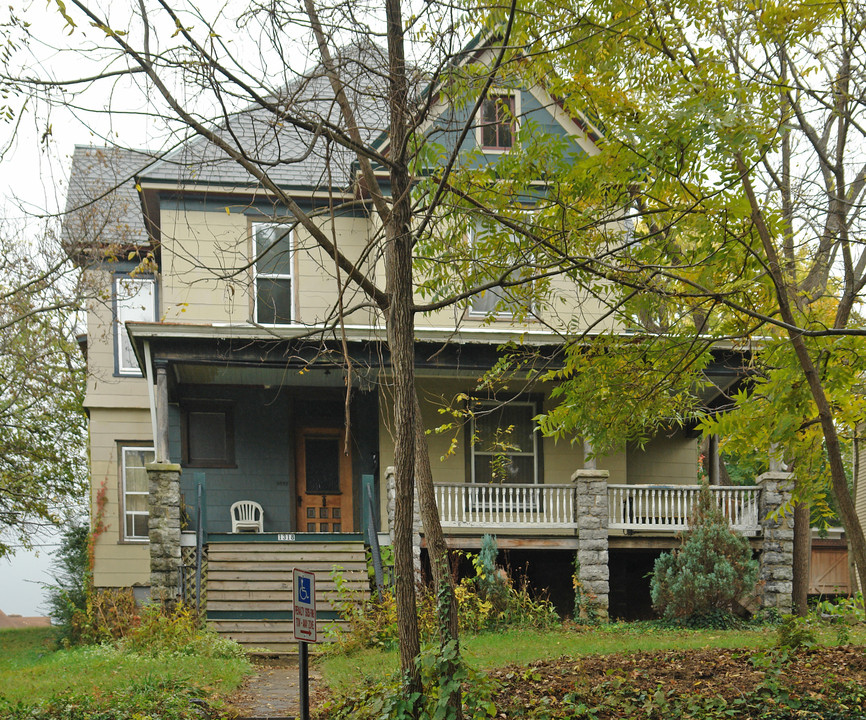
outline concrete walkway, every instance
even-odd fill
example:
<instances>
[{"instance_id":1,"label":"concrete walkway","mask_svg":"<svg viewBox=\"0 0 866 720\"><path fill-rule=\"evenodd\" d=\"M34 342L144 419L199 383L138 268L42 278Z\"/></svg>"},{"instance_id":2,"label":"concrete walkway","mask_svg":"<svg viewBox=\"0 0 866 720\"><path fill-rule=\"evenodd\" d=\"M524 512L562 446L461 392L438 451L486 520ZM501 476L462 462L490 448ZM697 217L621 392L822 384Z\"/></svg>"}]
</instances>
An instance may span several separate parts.
<instances>
[{"instance_id":1,"label":"concrete walkway","mask_svg":"<svg viewBox=\"0 0 866 720\"><path fill-rule=\"evenodd\" d=\"M231 697L229 701L236 711L238 720L276 720L286 718L296 718L299 713L299 672L297 656L285 656L276 658L259 658L254 660L256 673L248 678L245 682ZM314 691L319 677L311 667L310 676L311 695Z\"/></svg>"}]
</instances>

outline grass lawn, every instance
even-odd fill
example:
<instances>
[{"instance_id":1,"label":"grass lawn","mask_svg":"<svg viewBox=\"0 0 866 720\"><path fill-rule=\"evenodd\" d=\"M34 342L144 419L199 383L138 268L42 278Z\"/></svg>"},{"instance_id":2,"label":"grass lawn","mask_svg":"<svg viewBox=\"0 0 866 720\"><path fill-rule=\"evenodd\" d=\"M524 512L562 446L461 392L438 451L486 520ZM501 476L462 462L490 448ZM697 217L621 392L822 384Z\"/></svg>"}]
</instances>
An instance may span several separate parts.
<instances>
[{"instance_id":1,"label":"grass lawn","mask_svg":"<svg viewBox=\"0 0 866 720\"><path fill-rule=\"evenodd\" d=\"M535 661L570 656L597 655L659 650L682 650L718 648L770 649L776 641L776 631L772 627L749 630L667 630L639 623L618 623L590 628L557 629L552 631L512 630L461 638L461 644L465 660L477 670L488 670L512 664L523 666ZM398 668L397 650L386 651L369 649L349 655L323 655L316 660L323 679L329 688L339 694L351 691L366 683L383 679ZM827 645L835 645L835 635L831 628L822 628L819 633L820 643ZM862 626L852 630L850 643L866 644L866 630Z\"/></svg>"},{"instance_id":2,"label":"grass lawn","mask_svg":"<svg viewBox=\"0 0 866 720\"><path fill-rule=\"evenodd\" d=\"M25 708L43 706L42 714L32 715L39 718L96 716L99 710L114 706L121 707L131 715L152 706L166 708L165 718L185 718L187 707L191 712L201 700L218 704L220 697L238 685L249 670L249 664L243 658L219 658L171 653L152 655L124 652L110 646L89 646L64 650L55 648L51 628L0 630L0 717L5 711L25 717ZM48 712L45 707L53 704L59 706L64 702L79 706L80 715Z\"/></svg>"}]
</instances>

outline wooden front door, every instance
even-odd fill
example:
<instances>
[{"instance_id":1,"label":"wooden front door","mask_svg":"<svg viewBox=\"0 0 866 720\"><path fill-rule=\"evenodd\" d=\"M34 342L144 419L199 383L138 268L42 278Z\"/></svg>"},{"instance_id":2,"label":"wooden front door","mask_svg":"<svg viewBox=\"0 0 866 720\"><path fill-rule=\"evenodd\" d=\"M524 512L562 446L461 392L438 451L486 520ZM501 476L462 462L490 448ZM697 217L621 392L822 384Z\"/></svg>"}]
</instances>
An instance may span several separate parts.
<instances>
[{"instance_id":1,"label":"wooden front door","mask_svg":"<svg viewBox=\"0 0 866 720\"><path fill-rule=\"evenodd\" d=\"M344 453L344 430L337 428L302 428L298 434L297 445L297 481L298 507L297 528L299 532L353 532L353 511L351 457Z\"/></svg>"}]
</instances>

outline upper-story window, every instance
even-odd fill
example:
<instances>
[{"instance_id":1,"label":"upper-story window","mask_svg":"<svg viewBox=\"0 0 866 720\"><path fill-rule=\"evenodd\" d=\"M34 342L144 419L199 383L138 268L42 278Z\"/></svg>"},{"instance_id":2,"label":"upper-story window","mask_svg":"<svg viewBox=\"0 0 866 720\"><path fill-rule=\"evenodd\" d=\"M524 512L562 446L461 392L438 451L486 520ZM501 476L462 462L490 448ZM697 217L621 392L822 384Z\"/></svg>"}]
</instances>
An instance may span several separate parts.
<instances>
[{"instance_id":1,"label":"upper-story window","mask_svg":"<svg viewBox=\"0 0 866 720\"><path fill-rule=\"evenodd\" d=\"M255 320L259 323L269 325L291 324L293 316L293 286L292 231L282 226L274 224L256 223L253 227L255 262Z\"/></svg>"},{"instance_id":2,"label":"upper-story window","mask_svg":"<svg viewBox=\"0 0 866 720\"><path fill-rule=\"evenodd\" d=\"M515 129L516 107L515 94L494 94L485 99L481 108L480 143L484 150L507 150L513 147Z\"/></svg>"},{"instance_id":3,"label":"upper-story window","mask_svg":"<svg viewBox=\"0 0 866 720\"><path fill-rule=\"evenodd\" d=\"M472 483L536 483L540 481L540 449L533 419L537 413L535 402L510 402L506 404L480 403L473 416L472 431Z\"/></svg>"},{"instance_id":4,"label":"upper-story window","mask_svg":"<svg viewBox=\"0 0 866 720\"><path fill-rule=\"evenodd\" d=\"M156 320L156 284L153 277L134 277L127 275L117 275L114 280L115 332L115 358L117 373L121 375L138 376L142 374L134 354L131 342L126 330L125 323L133 321L152 322Z\"/></svg>"},{"instance_id":5,"label":"upper-story window","mask_svg":"<svg viewBox=\"0 0 866 720\"><path fill-rule=\"evenodd\" d=\"M469 315L472 316L507 320L531 310L531 304L526 297L520 298L520 285L514 285L512 290L498 286L491 287L476 294L470 299ZM504 273L506 281L524 276L531 271L527 263L508 263L508 253L504 251L492 257L484 257L491 249L485 246L486 237L483 231L472 228L469 233L469 243L477 262L487 265L487 278L481 277L479 281L500 279ZM519 244L512 235L508 246L515 247ZM509 265L515 269L509 271Z\"/></svg>"}]
</instances>

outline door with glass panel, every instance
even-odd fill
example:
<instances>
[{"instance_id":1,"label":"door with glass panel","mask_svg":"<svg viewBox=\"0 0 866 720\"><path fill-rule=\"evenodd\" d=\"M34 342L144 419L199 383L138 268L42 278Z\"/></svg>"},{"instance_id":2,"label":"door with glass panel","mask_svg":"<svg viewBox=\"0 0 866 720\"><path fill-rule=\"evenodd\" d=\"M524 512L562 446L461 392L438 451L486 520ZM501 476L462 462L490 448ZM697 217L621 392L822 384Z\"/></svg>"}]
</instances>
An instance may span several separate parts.
<instances>
[{"instance_id":1,"label":"door with glass panel","mask_svg":"<svg viewBox=\"0 0 866 720\"><path fill-rule=\"evenodd\" d=\"M297 447L297 502L298 506L297 527L298 532L334 533L353 531L353 514L351 457L344 453L344 431L339 428L303 428L298 432Z\"/></svg>"}]
</instances>

